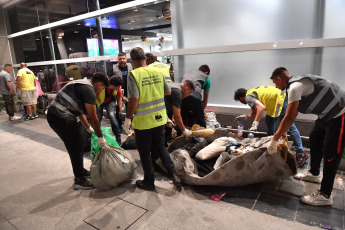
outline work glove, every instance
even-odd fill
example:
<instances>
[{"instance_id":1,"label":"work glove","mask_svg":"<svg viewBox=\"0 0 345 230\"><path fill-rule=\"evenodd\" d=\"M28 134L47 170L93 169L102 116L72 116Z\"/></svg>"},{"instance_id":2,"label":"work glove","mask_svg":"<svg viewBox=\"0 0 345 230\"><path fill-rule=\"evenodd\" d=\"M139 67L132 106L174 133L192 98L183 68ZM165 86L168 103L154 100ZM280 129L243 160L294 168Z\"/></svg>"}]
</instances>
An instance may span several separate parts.
<instances>
[{"instance_id":1,"label":"work glove","mask_svg":"<svg viewBox=\"0 0 345 230\"><path fill-rule=\"evenodd\" d=\"M99 137L97 141L97 144L101 147L102 147L107 143L104 137Z\"/></svg>"},{"instance_id":2,"label":"work glove","mask_svg":"<svg viewBox=\"0 0 345 230\"><path fill-rule=\"evenodd\" d=\"M271 155L277 153L277 149L278 141L272 139L269 143L267 147L267 151L269 155Z\"/></svg>"},{"instance_id":3,"label":"work glove","mask_svg":"<svg viewBox=\"0 0 345 230\"><path fill-rule=\"evenodd\" d=\"M235 122L241 123L243 121L247 119L248 119L246 115L247 114L245 114L235 117Z\"/></svg>"},{"instance_id":4,"label":"work glove","mask_svg":"<svg viewBox=\"0 0 345 230\"><path fill-rule=\"evenodd\" d=\"M259 122L258 121L254 121L252 124L251 129L250 127L249 131L257 131L257 126L258 128Z\"/></svg>"},{"instance_id":5,"label":"work glove","mask_svg":"<svg viewBox=\"0 0 345 230\"><path fill-rule=\"evenodd\" d=\"M192 135L192 131L191 131L186 128L187 129L185 129L182 131L184 136L189 137Z\"/></svg>"},{"instance_id":6,"label":"work glove","mask_svg":"<svg viewBox=\"0 0 345 230\"><path fill-rule=\"evenodd\" d=\"M287 141L287 132L283 133L283 135L282 135Z\"/></svg>"},{"instance_id":7,"label":"work glove","mask_svg":"<svg viewBox=\"0 0 345 230\"><path fill-rule=\"evenodd\" d=\"M92 134L94 131L94 130L90 124L89 128L86 129L88 133Z\"/></svg>"},{"instance_id":8,"label":"work glove","mask_svg":"<svg viewBox=\"0 0 345 230\"><path fill-rule=\"evenodd\" d=\"M174 125L173 121L171 119L167 118L167 122L166 125L168 128L172 128Z\"/></svg>"},{"instance_id":9,"label":"work glove","mask_svg":"<svg viewBox=\"0 0 345 230\"><path fill-rule=\"evenodd\" d=\"M127 118L125 120L124 126L124 130L128 135L130 133L131 119Z\"/></svg>"}]
</instances>

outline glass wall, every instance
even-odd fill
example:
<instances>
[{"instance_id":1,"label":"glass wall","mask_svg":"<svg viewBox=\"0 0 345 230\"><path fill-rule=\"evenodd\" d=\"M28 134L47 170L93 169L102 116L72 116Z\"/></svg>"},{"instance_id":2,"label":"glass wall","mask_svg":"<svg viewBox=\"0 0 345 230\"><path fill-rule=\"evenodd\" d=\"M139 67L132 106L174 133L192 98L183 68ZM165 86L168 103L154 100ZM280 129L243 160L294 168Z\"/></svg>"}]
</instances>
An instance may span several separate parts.
<instances>
[{"instance_id":1,"label":"glass wall","mask_svg":"<svg viewBox=\"0 0 345 230\"><path fill-rule=\"evenodd\" d=\"M177 56L174 57L175 76L175 80L181 81L184 73L198 69L201 65L206 64L210 67L210 73L209 77L211 82L211 86L209 98L209 103L212 104L232 106L241 106L241 104L233 100L234 91L239 88L243 88L250 89L262 85L274 85L270 79L271 74L275 68L282 66L286 67L291 74L299 74L310 73L313 68L313 56L316 49L310 48L305 49L270 50L260 51L254 51L212 54L191 55Z\"/></svg>"},{"instance_id":2,"label":"glass wall","mask_svg":"<svg viewBox=\"0 0 345 230\"><path fill-rule=\"evenodd\" d=\"M185 72L197 69L203 64L208 64L211 70L210 78L211 82L211 89L209 99L210 104L234 107L232 106L242 106L233 100L233 93L238 88L245 88L249 89L261 85L273 85L269 78L273 70L280 66L285 66L291 74L305 74L309 73L323 76L344 88L345 83L343 78L345 57L344 52L344 47L329 47L303 48L303 43L312 39L332 38L345 37L344 22L345 2L337 0L332 1L304 0L293 0L289 1L281 0L232 0L224 1L220 0L206 1L201 4L196 0L177 1L171 1L173 42L174 49L190 49L190 53L199 53L200 49L204 54L174 56L175 79L181 80ZM212 53L212 47L222 46L233 45L244 51L242 52L218 53ZM301 45L293 49L281 48L272 44L286 42L292 40L297 41ZM240 46L243 44L252 44L251 48L256 49L255 44L260 47L262 51L247 51L249 46ZM207 16L200 12L204 12L207 8Z\"/></svg>"},{"instance_id":3,"label":"glass wall","mask_svg":"<svg viewBox=\"0 0 345 230\"><path fill-rule=\"evenodd\" d=\"M66 0L62 1L58 0L23 0L25 1L20 1L4 9L6 17L5 18L9 34L15 33L21 31L32 28L49 23L54 22L75 16L90 12L95 10L94 0Z\"/></svg>"}]
</instances>

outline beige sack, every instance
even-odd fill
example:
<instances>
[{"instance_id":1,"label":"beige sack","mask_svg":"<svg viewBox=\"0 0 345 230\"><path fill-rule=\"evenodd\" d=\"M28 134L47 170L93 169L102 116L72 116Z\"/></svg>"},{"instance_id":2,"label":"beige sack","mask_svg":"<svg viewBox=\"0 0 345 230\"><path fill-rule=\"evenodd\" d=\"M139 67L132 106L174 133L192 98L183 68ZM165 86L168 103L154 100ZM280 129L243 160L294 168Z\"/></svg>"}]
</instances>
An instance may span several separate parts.
<instances>
[{"instance_id":1,"label":"beige sack","mask_svg":"<svg viewBox=\"0 0 345 230\"><path fill-rule=\"evenodd\" d=\"M230 142L235 142L237 141L233 138L229 137L222 137L213 141L212 143L201 150L196 154L195 158L199 160L207 160L220 155L220 153L224 152L226 148L226 145Z\"/></svg>"}]
</instances>

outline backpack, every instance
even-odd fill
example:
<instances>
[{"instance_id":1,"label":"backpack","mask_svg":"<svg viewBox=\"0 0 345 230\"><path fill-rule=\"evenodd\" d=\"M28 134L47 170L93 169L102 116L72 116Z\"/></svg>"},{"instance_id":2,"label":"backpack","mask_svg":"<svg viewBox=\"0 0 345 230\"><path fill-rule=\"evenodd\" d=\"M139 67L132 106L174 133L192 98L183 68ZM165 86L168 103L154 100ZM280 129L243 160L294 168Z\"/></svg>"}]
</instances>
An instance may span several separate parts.
<instances>
[{"instance_id":1,"label":"backpack","mask_svg":"<svg viewBox=\"0 0 345 230\"><path fill-rule=\"evenodd\" d=\"M37 105L38 109L46 109L48 106L48 96L46 95L42 95L38 97L37 101Z\"/></svg>"}]
</instances>

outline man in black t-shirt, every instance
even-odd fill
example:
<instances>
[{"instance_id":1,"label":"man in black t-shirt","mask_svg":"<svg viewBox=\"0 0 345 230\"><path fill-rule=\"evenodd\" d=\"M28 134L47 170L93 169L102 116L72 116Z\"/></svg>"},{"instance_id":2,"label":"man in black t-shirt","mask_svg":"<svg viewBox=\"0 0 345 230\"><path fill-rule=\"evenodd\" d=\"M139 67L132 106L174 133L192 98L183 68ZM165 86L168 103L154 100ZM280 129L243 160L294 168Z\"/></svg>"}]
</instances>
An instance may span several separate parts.
<instances>
[{"instance_id":1,"label":"man in black t-shirt","mask_svg":"<svg viewBox=\"0 0 345 230\"><path fill-rule=\"evenodd\" d=\"M48 109L47 114L47 120L50 126L58 135L64 143L69 154L75 178L73 189L89 189L94 188L93 184L85 177L90 177L90 172L83 167L83 145L82 136L77 121L77 116L89 133L95 132L98 137L98 145L102 147L106 142L102 134L100 127L100 123L97 117L96 108L96 94L101 92L106 87L109 85L109 80L103 73L95 73L92 78L91 82L87 79L76 80L69 83L60 90ZM90 120L90 124L87 120L86 115L87 114Z\"/></svg>"},{"instance_id":2,"label":"man in black t-shirt","mask_svg":"<svg viewBox=\"0 0 345 230\"><path fill-rule=\"evenodd\" d=\"M177 131L180 136L181 132L181 130L184 135L188 137L192 134L190 130L186 129L186 128L183 123L183 121L181 115L181 107L182 99L187 97L192 93L194 89L194 83L188 80L186 80L181 83L168 83L168 84L171 89L171 95L165 96L165 104L167 112L168 118L168 122L166 128L166 143L171 137L172 125L169 125L172 123L171 120L173 116L177 127Z\"/></svg>"}]
</instances>

